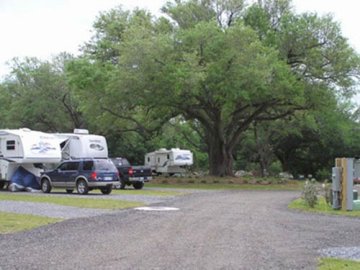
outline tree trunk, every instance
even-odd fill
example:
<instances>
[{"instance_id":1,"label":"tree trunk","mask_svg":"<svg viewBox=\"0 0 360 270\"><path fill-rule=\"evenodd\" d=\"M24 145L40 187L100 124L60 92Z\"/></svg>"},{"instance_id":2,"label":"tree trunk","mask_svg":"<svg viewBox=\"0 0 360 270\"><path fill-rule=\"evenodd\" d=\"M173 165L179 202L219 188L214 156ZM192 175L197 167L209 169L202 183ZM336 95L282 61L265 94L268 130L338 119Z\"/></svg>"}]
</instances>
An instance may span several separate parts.
<instances>
[{"instance_id":1,"label":"tree trunk","mask_svg":"<svg viewBox=\"0 0 360 270\"><path fill-rule=\"evenodd\" d=\"M213 137L208 143L209 166L209 171L210 175L217 176L233 176L233 163L232 148L227 145L218 137Z\"/></svg>"}]
</instances>

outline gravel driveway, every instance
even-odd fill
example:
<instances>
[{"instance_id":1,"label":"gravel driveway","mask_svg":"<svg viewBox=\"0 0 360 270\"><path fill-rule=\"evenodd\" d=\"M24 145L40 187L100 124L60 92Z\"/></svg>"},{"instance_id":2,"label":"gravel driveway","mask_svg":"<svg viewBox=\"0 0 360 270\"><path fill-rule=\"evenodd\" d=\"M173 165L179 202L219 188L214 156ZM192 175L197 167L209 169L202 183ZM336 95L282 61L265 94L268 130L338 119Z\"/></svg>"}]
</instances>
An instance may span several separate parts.
<instances>
[{"instance_id":1,"label":"gravel driveway","mask_svg":"<svg viewBox=\"0 0 360 270\"><path fill-rule=\"evenodd\" d=\"M119 210L98 216L84 218L70 219L63 222L46 226L27 232L5 235L0 235L0 269L176 269L316 269L317 259L329 250L341 249L356 251L360 243L360 218L354 218L303 213L286 209L289 201L299 196L299 192L275 191L211 191L191 194L156 203L157 206L179 207L179 211L141 211L133 209Z\"/></svg>"}]
</instances>

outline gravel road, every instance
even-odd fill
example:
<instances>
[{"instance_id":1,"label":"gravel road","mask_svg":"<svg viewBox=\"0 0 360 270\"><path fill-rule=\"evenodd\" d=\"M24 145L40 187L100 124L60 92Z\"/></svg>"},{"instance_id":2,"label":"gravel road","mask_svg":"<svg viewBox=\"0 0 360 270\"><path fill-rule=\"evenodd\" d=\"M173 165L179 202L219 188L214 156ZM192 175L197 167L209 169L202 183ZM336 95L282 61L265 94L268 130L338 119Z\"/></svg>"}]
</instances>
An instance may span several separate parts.
<instances>
[{"instance_id":1,"label":"gravel road","mask_svg":"<svg viewBox=\"0 0 360 270\"><path fill-rule=\"evenodd\" d=\"M304 213L286 209L289 201L299 196L299 192L277 191L213 191L192 194L153 204L157 206L177 207L179 211L141 211L133 209L119 210L97 216L67 220L63 222L38 228L32 231L5 235L0 235L0 270L15 269L315 269L319 257L337 249L350 251L356 260L358 255L356 251L360 245L359 218L332 216Z\"/></svg>"}]
</instances>

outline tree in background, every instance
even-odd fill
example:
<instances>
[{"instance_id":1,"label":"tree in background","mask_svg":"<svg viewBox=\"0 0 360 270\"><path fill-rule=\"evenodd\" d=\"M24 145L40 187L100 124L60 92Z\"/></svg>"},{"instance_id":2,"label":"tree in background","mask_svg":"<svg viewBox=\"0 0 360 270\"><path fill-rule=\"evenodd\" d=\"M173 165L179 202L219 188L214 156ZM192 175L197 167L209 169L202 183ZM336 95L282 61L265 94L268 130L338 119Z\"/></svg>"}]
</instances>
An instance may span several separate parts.
<instances>
[{"instance_id":1,"label":"tree in background","mask_svg":"<svg viewBox=\"0 0 360 270\"><path fill-rule=\"evenodd\" d=\"M5 100L5 105L0 110L4 127L11 128L28 127L35 130L49 131L53 132L60 131L71 131L75 128L81 128L84 124L82 116L78 108L78 103L74 98L71 91L68 87L64 71L64 63L72 57L66 54L61 54L51 62L45 61L41 61L35 58L27 58L22 61L14 59L12 63L12 69L11 73L2 84L2 89L0 94L0 98Z\"/></svg>"},{"instance_id":2,"label":"tree in background","mask_svg":"<svg viewBox=\"0 0 360 270\"><path fill-rule=\"evenodd\" d=\"M214 175L233 175L234 152L246 130L256 123L281 119L300 111L304 111L324 105L324 97L331 97L342 93L351 94L351 87L355 83L354 78L358 73L359 59L343 37L337 24L328 17L321 17L311 14L293 14L289 1L260 1L245 9L244 1L203 1L192 0L169 2L162 8L168 18L155 19L148 12L137 10L128 13L117 8L102 14L94 24L96 35L84 48L84 57L70 64L71 77L79 96L88 96L82 107L90 114L96 114L102 127L114 133L127 131L136 132L147 140L160 131L162 126L176 116L182 116L185 120L197 124L197 132L205 144L208 153L210 173Z\"/></svg>"}]
</instances>

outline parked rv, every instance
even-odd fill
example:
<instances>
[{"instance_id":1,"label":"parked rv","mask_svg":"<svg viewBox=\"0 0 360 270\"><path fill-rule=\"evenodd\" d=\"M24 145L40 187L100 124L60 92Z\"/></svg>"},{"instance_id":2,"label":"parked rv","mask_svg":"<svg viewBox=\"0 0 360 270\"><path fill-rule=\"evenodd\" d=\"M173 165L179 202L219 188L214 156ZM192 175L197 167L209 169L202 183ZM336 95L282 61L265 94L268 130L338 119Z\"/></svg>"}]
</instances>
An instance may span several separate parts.
<instances>
[{"instance_id":1,"label":"parked rv","mask_svg":"<svg viewBox=\"0 0 360 270\"><path fill-rule=\"evenodd\" d=\"M35 187L39 186L37 182L37 178L42 170L43 164L59 163L61 160L61 152L58 140L54 135L32 130L25 128L20 129L8 129L0 130L0 189L12 182L22 185L24 180L30 179L30 182L25 184ZM16 173L19 169L21 173Z\"/></svg>"},{"instance_id":2,"label":"parked rv","mask_svg":"<svg viewBox=\"0 0 360 270\"><path fill-rule=\"evenodd\" d=\"M163 148L156 151L145 154L145 165L150 167L153 173L158 174L164 174L171 175L179 173L181 174L186 172L186 170L189 166L193 165L193 153L189 150L181 149L177 148L173 148L169 150Z\"/></svg>"},{"instance_id":3,"label":"parked rv","mask_svg":"<svg viewBox=\"0 0 360 270\"><path fill-rule=\"evenodd\" d=\"M152 180L152 172L150 167L146 166L132 166L126 158L118 157L114 158L111 158L111 159L118 170L120 179L119 187L120 189L124 189L126 185L130 186L131 185L136 189L142 189L144 185L144 182L148 182L148 181Z\"/></svg>"}]
</instances>

